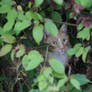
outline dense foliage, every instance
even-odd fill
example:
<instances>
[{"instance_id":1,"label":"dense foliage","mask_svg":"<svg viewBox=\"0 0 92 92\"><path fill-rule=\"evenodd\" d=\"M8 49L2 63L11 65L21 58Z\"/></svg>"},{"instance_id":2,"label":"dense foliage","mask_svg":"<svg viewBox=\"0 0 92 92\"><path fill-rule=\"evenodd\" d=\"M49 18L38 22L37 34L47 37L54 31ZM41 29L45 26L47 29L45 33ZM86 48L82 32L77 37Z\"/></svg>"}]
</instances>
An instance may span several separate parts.
<instances>
[{"instance_id":1,"label":"dense foliage","mask_svg":"<svg viewBox=\"0 0 92 92\"><path fill-rule=\"evenodd\" d=\"M92 75L91 71L92 69L92 61L91 63L92 57L92 4L92 0L0 0L0 92L92 92L92 83L91 85ZM57 36L58 32L58 30L62 24L66 24L68 27L68 31L72 47L71 48L68 52L67 54L73 58L70 61L71 72L69 69L65 69L64 65L59 62L55 59L50 59L49 63L49 67L47 64L47 56L41 53L43 51L47 53L48 51L49 45L44 43L45 35L45 31L47 31L50 35L55 36Z\"/></svg>"}]
</instances>

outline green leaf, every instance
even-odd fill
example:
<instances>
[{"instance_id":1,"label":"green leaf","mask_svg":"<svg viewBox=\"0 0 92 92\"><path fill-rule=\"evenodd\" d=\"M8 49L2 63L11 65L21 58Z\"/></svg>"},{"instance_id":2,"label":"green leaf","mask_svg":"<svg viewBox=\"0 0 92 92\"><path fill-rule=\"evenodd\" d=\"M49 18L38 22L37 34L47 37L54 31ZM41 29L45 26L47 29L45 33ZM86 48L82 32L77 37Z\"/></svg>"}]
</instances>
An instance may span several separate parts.
<instances>
[{"instance_id":1,"label":"green leaf","mask_svg":"<svg viewBox=\"0 0 92 92\"><path fill-rule=\"evenodd\" d=\"M7 34L6 34L2 36L1 35L0 39L5 42L7 43L11 43L11 44L16 42L16 38L14 36Z\"/></svg>"},{"instance_id":2,"label":"green leaf","mask_svg":"<svg viewBox=\"0 0 92 92\"><path fill-rule=\"evenodd\" d=\"M30 51L29 54L24 56L22 60L23 66L25 69L27 71L35 69L36 67L40 65L41 62L43 62L43 58L38 51L34 50L32 51Z\"/></svg>"},{"instance_id":3,"label":"green leaf","mask_svg":"<svg viewBox=\"0 0 92 92\"><path fill-rule=\"evenodd\" d=\"M53 20L47 19L45 21L45 30L53 36L55 36L56 37L58 33L58 30L56 26L52 21Z\"/></svg>"},{"instance_id":4,"label":"green leaf","mask_svg":"<svg viewBox=\"0 0 92 92\"><path fill-rule=\"evenodd\" d=\"M20 48L18 52L16 53L16 57L19 58L25 54L25 48Z\"/></svg>"},{"instance_id":5,"label":"green leaf","mask_svg":"<svg viewBox=\"0 0 92 92\"><path fill-rule=\"evenodd\" d=\"M88 28L84 28L82 31L78 32L77 37L78 38L82 38L84 41L85 39L88 40L90 39L90 29Z\"/></svg>"},{"instance_id":6,"label":"green leaf","mask_svg":"<svg viewBox=\"0 0 92 92\"><path fill-rule=\"evenodd\" d=\"M65 73L65 69L63 64L61 62L54 58L50 58L49 61L50 66L51 66L56 73L64 74Z\"/></svg>"},{"instance_id":7,"label":"green leaf","mask_svg":"<svg viewBox=\"0 0 92 92\"><path fill-rule=\"evenodd\" d=\"M77 29L78 31L82 29L83 28L83 24L81 22L77 27Z\"/></svg>"},{"instance_id":8,"label":"green leaf","mask_svg":"<svg viewBox=\"0 0 92 92\"><path fill-rule=\"evenodd\" d=\"M42 4L44 0L35 0L35 6L38 7Z\"/></svg>"},{"instance_id":9,"label":"green leaf","mask_svg":"<svg viewBox=\"0 0 92 92\"><path fill-rule=\"evenodd\" d=\"M33 29L33 37L35 41L39 44L43 38L43 25L41 24L37 24L39 25L35 25Z\"/></svg>"},{"instance_id":10,"label":"green leaf","mask_svg":"<svg viewBox=\"0 0 92 92\"><path fill-rule=\"evenodd\" d=\"M84 51L83 56L82 54L82 59L85 63L86 62L86 58L89 51L91 47L89 46L85 48Z\"/></svg>"},{"instance_id":11,"label":"green leaf","mask_svg":"<svg viewBox=\"0 0 92 92\"><path fill-rule=\"evenodd\" d=\"M3 46L0 50L0 57L4 56L10 52L12 48L12 45L7 44Z\"/></svg>"},{"instance_id":12,"label":"green leaf","mask_svg":"<svg viewBox=\"0 0 92 92\"><path fill-rule=\"evenodd\" d=\"M75 79L81 84L79 85L84 85L88 83L89 82L90 82L86 77L85 75L81 74L75 74L73 75L74 79Z\"/></svg>"},{"instance_id":13,"label":"green leaf","mask_svg":"<svg viewBox=\"0 0 92 92\"><path fill-rule=\"evenodd\" d=\"M76 79L72 78L70 81L70 82L76 89L80 90L80 84Z\"/></svg>"},{"instance_id":14,"label":"green leaf","mask_svg":"<svg viewBox=\"0 0 92 92\"><path fill-rule=\"evenodd\" d=\"M71 56L75 54L75 52L74 48L70 48L67 53L68 56Z\"/></svg>"},{"instance_id":15,"label":"green leaf","mask_svg":"<svg viewBox=\"0 0 92 92\"><path fill-rule=\"evenodd\" d=\"M64 86L64 85L68 80L67 76L65 76L64 79L59 80L58 84L57 85L59 88Z\"/></svg>"},{"instance_id":16,"label":"green leaf","mask_svg":"<svg viewBox=\"0 0 92 92\"><path fill-rule=\"evenodd\" d=\"M81 56L82 55L84 51L84 47L80 47L78 51L75 55L77 57Z\"/></svg>"},{"instance_id":17,"label":"green leaf","mask_svg":"<svg viewBox=\"0 0 92 92\"><path fill-rule=\"evenodd\" d=\"M21 22L17 22L15 25L14 29L17 35L22 31L28 27L30 26L30 21L25 20Z\"/></svg>"},{"instance_id":18,"label":"green leaf","mask_svg":"<svg viewBox=\"0 0 92 92\"><path fill-rule=\"evenodd\" d=\"M51 16L53 20L60 22L62 21L60 13L59 13L55 11L51 13Z\"/></svg>"},{"instance_id":19,"label":"green leaf","mask_svg":"<svg viewBox=\"0 0 92 92\"><path fill-rule=\"evenodd\" d=\"M10 10L10 6L6 5L2 5L2 7L0 7L0 12L1 14L6 13L8 13Z\"/></svg>"},{"instance_id":20,"label":"green leaf","mask_svg":"<svg viewBox=\"0 0 92 92\"><path fill-rule=\"evenodd\" d=\"M82 45L81 43L77 43L77 45L76 43L74 47L69 49L67 53L68 56L71 56L77 54L76 56L82 53L79 52L78 54L78 52ZM82 51L81 50L81 52L82 52Z\"/></svg>"},{"instance_id":21,"label":"green leaf","mask_svg":"<svg viewBox=\"0 0 92 92\"><path fill-rule=\"evenodd\" d=\"M53 0L56 4L61 5L63 4L63 0Z\"/></svg>"},{"instance_id":22,"label":"green leaf","mask_svg":"<svg viewBox=\"0 0 92 92\"><path fill-rule=\"evenodd\" d=\"M84 0L75 0L76 3L84 7L84 8L88 8L91 7L92 3L89 2L92 2L92 0L85 0L85 3Z\"/></svg>"}]
</instances>

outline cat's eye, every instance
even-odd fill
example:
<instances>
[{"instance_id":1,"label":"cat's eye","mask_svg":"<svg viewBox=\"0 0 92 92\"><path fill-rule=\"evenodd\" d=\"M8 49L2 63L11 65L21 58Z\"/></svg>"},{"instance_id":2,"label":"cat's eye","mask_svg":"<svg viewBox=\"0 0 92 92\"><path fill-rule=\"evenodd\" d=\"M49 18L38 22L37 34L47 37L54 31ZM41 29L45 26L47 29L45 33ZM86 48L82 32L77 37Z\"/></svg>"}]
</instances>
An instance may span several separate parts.
<instances>
[{"instance_id":1,"label":"cat's eye","mask_svg":"<svg viewBox=\"0 0 92 92\"><path fill-rule=\"evenodd\" d=\"M66 42L66 39L63 39L63 42Z\"/></svg>"},{"instance_id":2,"label":"cat's eye","mask_svg":"<svg viewBox=\"0 0 92 92\"><path fill-rule=\"evenodd\" d=\"M57 45L57 41L53 41L52 43L53 45Z\"/></svg>"}]
</instances>

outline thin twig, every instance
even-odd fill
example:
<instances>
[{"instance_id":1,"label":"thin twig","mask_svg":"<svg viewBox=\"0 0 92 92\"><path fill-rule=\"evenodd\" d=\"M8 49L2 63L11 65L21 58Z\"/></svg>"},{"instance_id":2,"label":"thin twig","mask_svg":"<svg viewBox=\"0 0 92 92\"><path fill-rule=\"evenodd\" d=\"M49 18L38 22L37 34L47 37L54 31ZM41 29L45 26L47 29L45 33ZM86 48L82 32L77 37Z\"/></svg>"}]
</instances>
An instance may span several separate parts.
<instances>
[{"instance_id":1,"label":"thin twig","mask_svg":"<svg viewBox=\"0 0 92 92\"><path fill-rule=\"evenodd\" d=\"M74 24L65 22L61 22L54 20L52 20L56 23L61 24L65 24L71 26L75 26L76 28L77 24Z\"/></svg>"}]
</instances>

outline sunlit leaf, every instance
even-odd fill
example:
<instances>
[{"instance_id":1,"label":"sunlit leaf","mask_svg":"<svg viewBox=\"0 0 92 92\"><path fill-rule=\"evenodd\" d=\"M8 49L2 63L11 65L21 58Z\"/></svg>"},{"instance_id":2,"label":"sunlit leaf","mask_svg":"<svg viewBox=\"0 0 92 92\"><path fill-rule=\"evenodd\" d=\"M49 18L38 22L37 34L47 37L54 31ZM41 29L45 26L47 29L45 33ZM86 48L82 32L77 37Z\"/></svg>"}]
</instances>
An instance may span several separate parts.
<instances>
[{"instance_id":1,"label":"sunlit leaf","mask_svg":"<svg viewBox=\"0 0 92 92\"><path fill-rule=\"evenodd\" d=\"M65 69L63 64L61 62L54 58L50 58L49 63L50 65L56 73L64 74L65 73Z\"/></svg>"},{"instance_id":2,"label":"sunlit leaf","mask_svg":"<svg viewBox=\"0 0 92 92\"><path fill-rule=\"evenodd\" d=\"M45 30L49 32L51 35L56 37L58 33L58 30L56 26L52 21L53 20L47 19L45 21Z\"/></svg>"},{"instance_id":3,"label":"sunlit leaf","mask_svg":"<svg viewBox=\"0 0 92 92\"><path fill-rule=\"evenodd\" d=\"M59 5L62 5L63 4L63 0L52 0Z\"/></svg>"},{"instance_id":4,"label":"sunlit leaf","mask_svg":"<svg viewBox=\"0 0 92 92\"><path fill-rule=\"evenodd\" d=\"M38 7L42 4L44 0L35 0L35 6Z\"/></svg>"},{"instance_id":5,"label":"sunlit leaf","mask_svg":"<svg viewBox=\"0 0 92 92\"><path fill-rule=\"evenodd\" d=\"M70 82L76 89L80 90L80 84L76 79L72 78L70 81Z\"/></svg>"},{"instance_id":6,"label":"sunlit leaf","mask_svg":"<svg viewBox=\"0 0 92 92\"><path fill-rule=\"evenodd\" d=\"M35 25L33 29L33 37L35 41L39 44L43 38L43 25L39 24L40 25Z\"/></svg>"},{"instance_id":7,"label":"sunlit leaf","mask_svg":"<svg viewBox=\"0 0 92 92\"><path fill-rule=\"evenodd\" d=\"M0 57L4 56L10 52L12 48L12 45L8 44L4 45L0 50Z\"/></svg>"},{"instance_id":8,"label":"sunlit leaf","mask_svg":"<svg viewBox=\"0 0 92 92\"><path fill-rule=\"evenodd\" d=\"M43 58L38 51L34 50L32 51L30 51L29 54L24 56L22 60L23 66L25 69L27 71L35 69L38 65L39 66L40 63L43 62Z\"/></svg>"},{"instance_id":9,"label":"sunlit leaf","mask_svg":"<svg viewBox=\"0 0 92 92\"><path fill-rule=\"evenodd\" d=\"M14 36L7 34L2 36L1 37L0 39L5 42L8 43L15 43L16 42L16 38Z\"/></svg>"}]
</instances>

